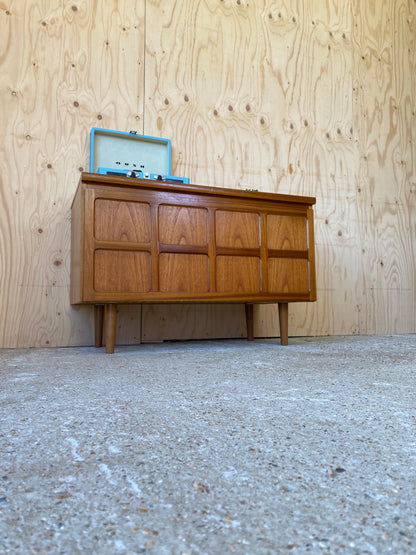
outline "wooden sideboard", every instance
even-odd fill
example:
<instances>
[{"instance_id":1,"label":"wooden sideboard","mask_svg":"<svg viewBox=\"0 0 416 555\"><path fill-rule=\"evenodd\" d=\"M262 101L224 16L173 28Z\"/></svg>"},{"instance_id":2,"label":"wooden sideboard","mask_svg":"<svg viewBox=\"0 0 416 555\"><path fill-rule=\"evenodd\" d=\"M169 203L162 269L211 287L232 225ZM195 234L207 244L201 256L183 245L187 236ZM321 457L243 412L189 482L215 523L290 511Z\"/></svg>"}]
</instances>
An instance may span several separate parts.
<instances>
[{"instance_id":1,"label":"wooden sideboard","mask_svg":"<svg viewBox=\"0 0 416 555\"><path fill-rule=\"evenodd\" d=\"M288 302L316 301L313 211L314 198L194 185L174 184L147 180L83 173L72 206L71 269L71 304L89 303L95 306L95 346L102 346L104 323L106 353L114 352L117 303L202 303L207 302L244 303L246 308L247 333L249 341L253 339L253 303L278 303L281 344L288 343Z\"/></svg>"}]
</instances>

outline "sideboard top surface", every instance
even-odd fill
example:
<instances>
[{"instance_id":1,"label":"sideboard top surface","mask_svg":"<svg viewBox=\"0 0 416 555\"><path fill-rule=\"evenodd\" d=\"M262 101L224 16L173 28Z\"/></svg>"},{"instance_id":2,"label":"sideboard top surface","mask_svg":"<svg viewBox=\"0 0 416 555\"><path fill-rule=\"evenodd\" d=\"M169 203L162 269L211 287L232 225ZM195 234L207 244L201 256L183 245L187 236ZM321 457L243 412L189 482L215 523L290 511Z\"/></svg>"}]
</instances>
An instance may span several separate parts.
<instances>
[{"instance_id":1,"label":"sideboard top surface","mask_svg":"<svg viewBox=\"0 0 416 555\"><path fill-rule=\"evenodd\" d=\"M236 199L274 201L281 201L304 205L313 205L317 202L315 197L310 197L276 193L262 192L251 190L247 190L206 186L190 184L175 183L133 178L129 177L112 176L83 172L79 183L103 186L107 185L113 187L140 189L151 189L152 191L169 192L173 193L177 192L204 195L214 195L218 197L230 197Z\"/></svg>"}]
</instances>

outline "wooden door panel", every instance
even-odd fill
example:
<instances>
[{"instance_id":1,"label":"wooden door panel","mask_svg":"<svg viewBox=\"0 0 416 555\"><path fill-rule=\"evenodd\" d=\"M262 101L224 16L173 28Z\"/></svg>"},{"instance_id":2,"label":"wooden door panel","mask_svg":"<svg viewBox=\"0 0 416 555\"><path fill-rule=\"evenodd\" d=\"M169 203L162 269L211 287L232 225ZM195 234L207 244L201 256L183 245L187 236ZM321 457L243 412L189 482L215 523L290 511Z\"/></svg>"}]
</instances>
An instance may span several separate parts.
<instances>
[{"instance_id":1,"label":"wooden door panel","mask_svg":"<svg viewBox=\"0 0 416 555\"><path fill-rule=\"evenodd\" d=\"M146 252L122 251L97 249L95 252L94 259L94 289L98 292L146 292L150 291L151 285L151 261L150 254Z\"/></svg>"},{"instance_id":2,"label":"wooden door panel","mask_svg":"<svg viewBox=\"0 0 416 555\"><path fill-rule=\"evenodd\" d=\"M240 256L221 256L216 257L216 282L217 292L222 293L233 293L238 294L251 293L260 293L261 287L260 258L256 257Z\"/></svg>"},{"instance_id":3,"label":"wooden door panel","mask_svg":"<svg viewBox=\"0 0 416 555\"><path fill-rule=\"evenodd\" d=\"M95 204L94 224L95 230L95 238L99 240L108 241L150 242L150 206L146 203L104 199L96 199Z\"/></svg>"},{"instance_id":4,"label":"wooden door panel","mask_svg":"<svg viewBox=\"0 0 416 555\"><path fill-rule=\"evenodd\" d=\"M268 290L270 293L299 294L305 294L309 293L309 264L308 260L304 259L274 258L269 258L268 263Z\"/></svg>"},{"instance_id":5,"label":"wooden door panel","mask_svg":"<svg viewBox=\"0 0 416 555\"><path fill-rule=\"evenodd\" d=\"M260 244L259 218L259 214L255 213L217 210L215 214L215 225L216 243L217 247L234 248L258 248Z\"/></svg>"},{"instance_id":6,"label":"wooden door panel","mask_svg":"<svg viewBox=\"0 0 416 555\"><path fill-rule=\"evenodd\" d=\"M182 206L175 206L161 205L159 208L159 241L165 244L191 246L206 246L208 242L208 211L204 208L197 208Z\"/></svg>"},{"instance_id":7,"label":"wooden door panel","mask_svg":"<svg viewBox=\"0 0 416 555\"><path fill-rule=\"evenodd\" d=\"M205 293L209 291L209 264L207 255L175 253L161 253L159 257L159 290L162 292L195 293Z\"/></svg>"},{"instance_id":8,"label":"wooden door panel","mask_svg":"<svg viewBox=\"0 0 416 555\"><path fill-rule=\"evenodd\" d=\"M306 217L302 216L267 214L267 244L269 249L282 250L294 250L296 251L307 250L308 246L307 227L307 222Z\"/></svg>"}]
</instances>

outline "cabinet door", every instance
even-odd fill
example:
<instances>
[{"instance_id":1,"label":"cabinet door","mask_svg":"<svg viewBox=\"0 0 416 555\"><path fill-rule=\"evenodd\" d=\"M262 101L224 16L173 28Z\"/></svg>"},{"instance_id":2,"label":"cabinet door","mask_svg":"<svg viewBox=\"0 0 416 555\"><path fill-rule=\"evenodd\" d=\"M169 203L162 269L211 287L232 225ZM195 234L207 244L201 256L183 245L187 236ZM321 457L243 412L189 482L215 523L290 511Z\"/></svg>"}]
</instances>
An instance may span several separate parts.
<instances>
[{"instance_id":1,"label":"cabinet door","mask_svg":"<svg viewBox=\"0 0 416 555\"><path fill-rule=\"evenodd\" d=\"M260 215L256 212L232 210L216 210L215 215L215 237L216 247L219 253L216 257L216 289L218 293L224 293L240 295L260 293L261 289L260 233Z\"/></svg>"},{"instance_id":2,"label":"cabinet door","mask_svg":"<svg viewBox=\"0 0 416 555\"><path fill-rule=\"evenodd\" d=\"M215 239L217 247L236 249L246 248L259 248L260 240L260 219L258 213L220 210L217 210L215 214Z\"/></svg>"},{"instance_id":3,"label":"cabinet door","mask_svg":"<svg viewBox=\"0 0 416 555\"><path fill-rule=\"evenodd\" d=\"M146 203L106 199L96 199L94 213L94 234L96 239L100 241L128 242L145 243L150 242L150 205Z\"/></svg>"},{"instance_id":4,"label":"cabinet door","mask_svg":"<svg viewBox=\"0 0 416 555\"><path fill-rule=\"evenodd\" d=\"M308 253L309 240L308 233L308 223L306 215L267 214L267 239L268 257L267 261L268 291L272 293L279 293L293 295L301 295L308 294L310 290L310 283Z\"/></svg>"},{"instance_id":5,"label":"cabinet door","mask_svg":"<svg viewBox=\"0 0 416 555\"><path fill-rule=\"evenodd\" d=\"M159 241L161 244L181 246L206 246L208 241L208 217L206 208L199 208L176 205L159 205L158 230Z\"/></svg>"},{"instance_id":6,"label":"cabinet door","mask_svg":"<svg viewBox=\"0 0 416 555\"><path fill-rule=\"evenodd\" d=\"M96 249L94 256L94 290L101 293L107 292L122 293L141 293L150 291L151 287L150 265L150 254L146 252L127 251L103 249Z\"/></svg>"},{"instance_id":7,"label":"cabinet door","mask_svg":"<svg viewBox=\"0 0 416 555\"><path fill-rule=\"evenodd\" d=\"M151 230L150 207L148 203L128 200L97 198L94 204L93 227L94 231L95 245L93 261L93 288L98 293L141 293L151 291L151 265L150 246Z\"/></svg>"}]
</instances>

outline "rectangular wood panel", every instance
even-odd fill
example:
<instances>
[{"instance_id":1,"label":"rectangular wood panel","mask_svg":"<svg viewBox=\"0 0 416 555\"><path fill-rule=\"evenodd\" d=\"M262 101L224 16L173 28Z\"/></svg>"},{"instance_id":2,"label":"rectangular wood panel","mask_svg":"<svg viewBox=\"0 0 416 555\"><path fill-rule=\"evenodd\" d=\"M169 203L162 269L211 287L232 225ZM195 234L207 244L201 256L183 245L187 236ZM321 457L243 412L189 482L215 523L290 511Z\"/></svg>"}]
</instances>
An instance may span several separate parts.
<instances>
[{"instance_id":1,"label":"rectangular wood panel","mask_svg":"<svg viewBox=\"0 0 416 555\"><path fill-rule=\"evenodd\" d=\"M207 245L208 239L208 223L207 210L203 208L195 208L184 206L175 206L161 205L159 208L159 241L165 244L176 245L203 246Z\"/></svg>"},{"instance_id":2,"label":"rectangular wood panel","mask_svg":"<svg viewBox=\"0 0 416 555\"><path fill-rule=\"evenodd\" d=\"M228 293L232 292L236 294L259 293L261 290L261 277L260 268L261 266L259 257L225 256L216 256L216 276L217 292L224 293Z\"/></svg>"},{"instance_id":3,"label":"rectangular wood panel","mask_svg":"<svg viewBox=\"0 0 416 555\"><path fill-rule=\"evenodd\" d=\"M259 215L255 213L242 212L217 210L215 214L215 222L216 244L218 247L241 248L258 248L260 243L259 226Z\"/></svg>"},{"instance_id":4,"label":"rectangular wood panel","mask_svg":"<svg viewBox=\"0 0 416 555\"><path fill-rule=\"evenodd\" d=\"M209 273L208 256L202 255L175 253L161 253L159 257L159 288L161 292L190 293L205 293L209 291Z\"/></svg>"},{"instance_id":5,"label":"rectangular wood panel","mask_svg":"<svg viewBox=\"0 0 416 555\"><path fill-rule=\"evenodd\" d=\"M308 247L307 224L306 217L302 216L283 215L267 214L267 243L269 249L284 250L306 250Z\"/></svg>"},{"instance_id":6,"label":"rectangular wood panel","mask_svg":"<svg viewBox=\"0 0 416 555\"><path fill-rule=\"evenodd\" d=\"M288 294L309 294L309 261L305 259L271 258L268 259L268 288L269 292L279 291Z\"/></svg>"},{"instance_id":7,"label":"rectangular wood panel","mask_svg":"<svg viewBox=\"0 0 416 555\"><path fill-rule=\"evenodd\" d=\"M150 207L148 204L139 202L129 202L118 200L97 199L95 202L95 236L96 240L111 241L144 242L150 242Z\"/></svg>"},{"instance_id":8,"label":"rectangular wood panel","mask_svg":"<svg viewBox=\"0 0 416 555\"><path fill-rule=\"evenodd\" d=\"M94 287L97 292L145 292L150 291L150 254L146 252L114 251L110 250L96 250L94 258Z\"/></svg>"}]
</instances>

